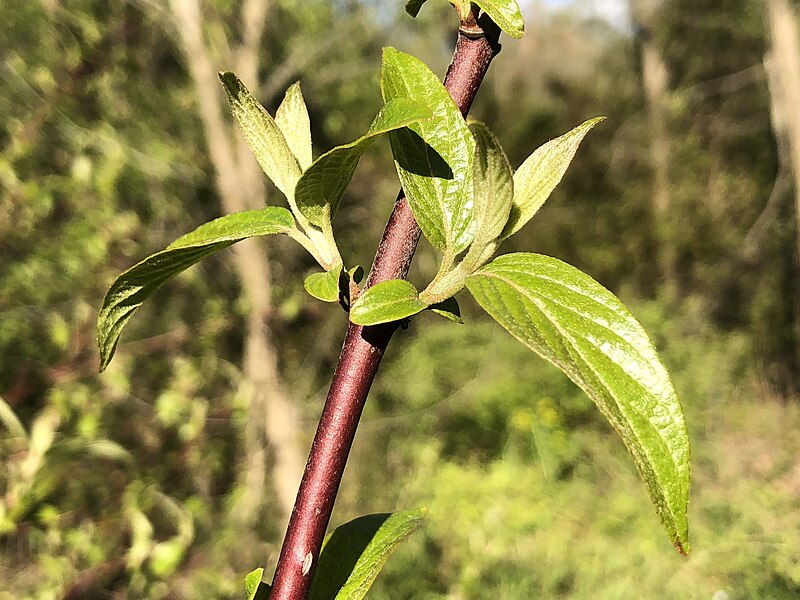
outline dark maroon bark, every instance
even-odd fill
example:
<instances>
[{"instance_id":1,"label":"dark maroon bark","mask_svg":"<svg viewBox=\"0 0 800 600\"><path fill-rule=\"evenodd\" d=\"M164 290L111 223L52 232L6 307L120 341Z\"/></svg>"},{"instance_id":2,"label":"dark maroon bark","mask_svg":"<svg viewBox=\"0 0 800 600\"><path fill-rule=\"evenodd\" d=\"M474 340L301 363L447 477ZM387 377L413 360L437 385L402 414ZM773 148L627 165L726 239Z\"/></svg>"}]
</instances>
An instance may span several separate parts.
<instances>
[{"instance_id":1,"label":"dark maroon bark","mask_svg":"<svg viewBox=\"0 0 800 600\"><path fill-rule=\"evenodd\" d=\"M350 324L313 443L281 552L270 596L270 600L304 600L307 596L344 469L366 398L386 348L397 326L397 322L384 325L365 327ZM443 83L465 116L468 111L492 59L500 49L497 39L499 32L491 21L481 19L480 23L460 30L453 58ZM406 277L421 232L412 214L407 200L401 193L395 204L381 240L365 288L385 280Z\"/></svg>"}]
</instances>

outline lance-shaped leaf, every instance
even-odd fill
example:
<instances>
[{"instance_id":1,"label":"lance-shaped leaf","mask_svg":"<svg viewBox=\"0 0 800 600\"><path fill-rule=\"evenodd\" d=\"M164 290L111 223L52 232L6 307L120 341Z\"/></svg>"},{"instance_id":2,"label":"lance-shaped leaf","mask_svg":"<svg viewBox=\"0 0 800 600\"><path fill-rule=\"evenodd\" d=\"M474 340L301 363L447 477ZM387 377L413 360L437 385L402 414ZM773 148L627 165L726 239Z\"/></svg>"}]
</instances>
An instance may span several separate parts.
<instances>
[{"instance_id":1,"label":"lance-shaped leaf","mask_svg":"<svg viewBox=\"0 0 800 600\"><path fill-rule=\"evenodd\" d=\"M243 239L258 236L287 233L295 229L294 219L287 209L279 207L267 207L262 209L231 214L214 220L179 238L164 250L148 257L120 275L107 292L98 319L98 345L100 353L100 371L104 370L112 358L123 327L142 303L168 280L201 260Z\"/></svg>"},{"instance_id":2,"label":"lance-shaped leaf","mask_svg":"<svg viewBox=\"0 0 800 600\"><path fill-rule=\"evenodd\" d=\"M309 294L313 297L326 302L338 302L340 293L340 280L342 273L343 265L339 264L328 272L316 273L311 274L304 280L304 287Z\"/></svg>"},{"instance_id":3,"label":"lance-shaped leaf","mask_svg":"<svg viewBox=\"0 0 800 600\"><path fill-rule=\"evenodd\" d=\"M248 145L251 149L264 172L287 198L291 205L294 201L294 189L301 175L301 169L282 131L275 121L235 74L228 72L220 72L219 77L224 86L232 113L240 128Z\"/></svg>"},{"instance_id":4,"label":"lance-shaped leaf","mask_svg":"<svg viewBox=\"0 0 800 600\"><path fill-rule=\"evenodd\" d=\"M383 53L381 84L384 101L406 97L421 101L433 111L434 118L391 133L390 138L398 172L413 213L422 231L430 242L442 251L449 251L454 256L467 247L472 239L472 167L474 141L458 108L435 74L422 61L388 46Z\"/></svg>"},{"instance_id":5,"label":"lance-shaped leaf","mask_svg":"<svg viewBox=\"0 0 800 600\"><path fill-rule=\"evenodd\" d=\"M514 175L514 199L509 220L502 234L504 240L515 233L531 219L545 202L561 180L585 135L605 117L597 117L586 121L571 131L542 145L527 158Z\"/></svg>"},{"instance_id":6,"label":"lance-shaped leaf","mask_svg":"<svg viewBox=\"0 0 800 600\"><path fill-rule=\"evenodd\" d=\"M300 178L295 193L295 199L300 212L312 223L321 227L330 222L353 175L361 156L379 136L431 117L432 113L423 103L406 98L397 98L386 103L374 120L367 134L359 139L349 144L337 147L319 157Z\"/></svg>"},{"instance_id":7,"label":"lance-shaped leaf","mask_svg":"<svg viewBox=\"0 0 800 600\"><path fill-rule=\"evenodd\" d=\"M479 304L499 323L521 342L564 371L594 402L620 435L632 455L656 509L673 543L681 553L688 553L687 505L689 486L689 443L681 406L667 372L643 328L615 296L583 272L554 258L527 253L500 256L468 278L467 287Z\"/></svg>"},{"instance_id":8,"label":"lance-shaped leaf","mask_svg":"<svg viewBox=\"0 0 800 600\"><path fill-rule=\"evenodd\" d=\"M470 263L472 259L479 260L487 247L500 236L508 220L514 196L514 187L511 168L503 150L493 134L483 123L474 122L469 125L476 142L476 149L473 170L475 237L465 262Z\"/></svg>"},{"instance_id":9,"label":"lance-shaped leaf","mask_svg":"<svg viewBox=\"0 0 800 600\"><path fill-rule=\"evenodd\" d=\"M316 570L309 597L310 600L361 600L366 594L385 563L397 546L422 525L424 511L420 509L398 513L376 514L363 516L337 528L325 541Z\"/></svg>"},{"instance_id":10,"label":"lance-shaped leaf","mask_svg":"<svg viewBox=\"0 0 800 600\"><path fill-rule=\"evenodd\" d=\"M500 29L510 36L518 39L524 36L524 20L519 6L516 0L473 0L483 11L487 13Z\"/></svg>"},{"instance_id":11,"label":"lance-shaped leaf","mask_svg":"<svg viewBox=\"0 0 800 600\"><path fill-rule=\"evenodd\" d=\"M419 294L415 287L406 280L396 279L381 282L365 290L353 304L350 310L350 320L357 325L373 325L396 321L409 317L426 309L428 305L419 299Z\"/></svg>"},{"instance_id":12,"label":"lance-shaped leaf","mask_svg":"<svg viewBox=\"0 0 800 600\"><path fill-rule=\"evenodd\" d=\"M296 82L288 89L282 102L276 112L275 121L283 134L285 139L301 170L307 169L312 164L312 144L309 114L302 93L299 82Z\"/></svg>"}]
</instances>

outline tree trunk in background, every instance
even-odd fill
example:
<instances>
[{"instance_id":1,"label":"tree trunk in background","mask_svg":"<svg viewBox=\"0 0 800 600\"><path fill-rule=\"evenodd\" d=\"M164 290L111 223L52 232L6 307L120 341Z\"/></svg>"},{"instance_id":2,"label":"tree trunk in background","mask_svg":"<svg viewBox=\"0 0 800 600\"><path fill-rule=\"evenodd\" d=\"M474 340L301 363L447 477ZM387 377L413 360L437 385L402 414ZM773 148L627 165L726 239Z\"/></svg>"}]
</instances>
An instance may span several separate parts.
<instances>
[{"instance_id":1,"label":"tree trunk in background","mask_svg":"<svg viewBox=\"0 0 800 600\"><path fill-rule=\"evenodd\" d=\"M242 391L247 403L246 441L245 492L235 511L236 518L244 523L252 522L263 502L268 445L272 455L272 481L284 523L291 511L304 464L304 456L299 447L299 414L289 396L278 372L277 357L270 335L268 321L272 309L269 266L263 246L258 240L246 240L234 246L236 268L249 303L244 355ZM212 163L216 173L216 183L224 212L229 213L261 207L265 196L263 174L248 147L225 117L226 105L209 51L205 44L198 0L170 0L187 65L197 91L198 107ZM257 78L259 45L269 6L265 0L247 0L242 7L242 45L231 60L238 75L252 89L259 89Z\"/></svg>"},{"instance_id":2,"label":"tree trunk in background","mask_svg":"<svg viewBox=\"0 0 800 600\"><path fill-rule=\"evenodd\" d=\"M777 142L779 160L792 172L794 193L795 239L795 259L796 273L800 273L800 28L798 15L793 9L788 0L766 0L767 19L773 48L765 59L765 66L767 71L771 102L772 120ZM794 328L795 336L793 369L795 374L795 387L800 386L797 375L800 371L800 285L795 275L794 314Z\"/></svg>"},{"instance_id":3,"label":"tree trunk in background","mask_svg":"<svg viewBox=\"0 0 800 600\"><path fill-rule=\"evenodd\" d=\"M659 49L654 42L651 34L653 22L660 4L658 0L631 0L630 8L632 18L637 30L641 53L642 81L648 108L650 166L653 174L652 187L652 201L655 232L658 243L659 263L662 278L670 295L674 295L678 289L677 266L677 253L675 241L675 227L670 209L671 202L669 184L670 143L666 124L668 116L666 105L668 86L668 71Z\"/></svg>"},{"instance_id":4,"label":"tree trunk in background","mask_svg":"<svg viewBox=\"0 0 800 600\"><path fill-rule=\"evenodd\" d=\"M765 61L771 97L773 122L779 142L781 159L787 161L793 175L795 198L795 214L797 227L796 242L796 250L798 261L800 261L800 28L798 24L798 16L787 0L766 0L766 4L772 44L772 50Z\"/></svg>"}]
</instances>

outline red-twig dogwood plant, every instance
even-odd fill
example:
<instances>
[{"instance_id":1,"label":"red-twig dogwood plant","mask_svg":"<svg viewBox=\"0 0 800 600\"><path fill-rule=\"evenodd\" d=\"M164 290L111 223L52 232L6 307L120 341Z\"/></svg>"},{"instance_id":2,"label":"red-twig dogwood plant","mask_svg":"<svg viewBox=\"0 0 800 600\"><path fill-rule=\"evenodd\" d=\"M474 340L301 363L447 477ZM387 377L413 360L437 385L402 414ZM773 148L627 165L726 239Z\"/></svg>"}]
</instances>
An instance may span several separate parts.
<instances>
[{"instance_id":1,"label":"red-twig dogwood plant","mask_svg":"<svg viewBox=\"0 0 800 600\"><path fill-rule=\"evenodd\" d=\"M268 179L286 196L288 207L273 206L228 215L201 226L121 274L107 293L98 320L98 338L101 370L111 361L122 328L139 306L162 284L200 260L248 237L283 234L295 240L313 256L323 270L305 279L305 290L320 301L339 302L349 312L350 322L271 585L261 582L262 568L247 577L248 598L270 595L270 599L362 599L392 549L422 523L423 510L363 516L341 527L324 540L333 504L364 402L385 349L399 323L427 309L461 324L456 295L465 289L487 313L520 342L565 372L595 403L626 444L671 541L682 554L688 553L689 443L681 407L669 377L644 329L617 298L587 274L555 258L533 253L497 254L503 241L520 230L534 216L561 179L585 135L602 119L593 118L536 149L515 172L488 126L464 119L492 58L497 54L499 30L519 39L525 27L516 0L451 0L461 20L457 45L444 84L420 60L393 48L384 48L381 72L382 108L363 137L313 158L308 113L298 83L290 87L274 119L232 72L219 73L233 115ZM363 152L383 137L389 140L403 191L396 202L363 287L360 268L344 263L331 222ZM405 278L421 232L442 256L438 273L421 292ZM414 17L426 0L409 0L405 8Z\"/></svg>"}]
</instances>

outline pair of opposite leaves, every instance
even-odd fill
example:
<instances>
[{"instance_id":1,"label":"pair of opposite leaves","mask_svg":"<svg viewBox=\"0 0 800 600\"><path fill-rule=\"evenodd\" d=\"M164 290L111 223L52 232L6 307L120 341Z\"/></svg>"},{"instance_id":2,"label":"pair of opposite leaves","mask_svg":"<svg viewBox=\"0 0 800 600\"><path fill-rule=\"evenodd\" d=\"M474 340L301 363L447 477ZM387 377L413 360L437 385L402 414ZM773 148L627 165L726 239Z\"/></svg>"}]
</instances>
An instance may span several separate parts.
<instances>
[{"instance_id":1,"label":"pair of opposite leaves","mask_svg":"<svg viewBox=\"0 0 800 600\"><path fill-rule=\"evenodd\" d=\"M291 210L275 206L226 216L204 225L126 271L110 287L97 322L102 369L108 365L123 327L142 302L169 279L209 255L249 237L282 233L293 237L311 252L330 275L343 267L332 234L331 221L360 156L377 137L389 134L400 177L422 232L444 255L440 284L451 275L449 285L418 294L410 283L397 280L381 284L389 297L367 290L353 308L353 321L380 322L408 316L409 302L416 313L466 287L482 307L518 340L558 367L590 396L622 437L632 456L671 540L680 552L688 552L687 506L689 481L688 438L680 404L667 374L643 328L614 295L579 270L553 258L529 253L507 254L487 263L500 241L519 230L536 212L561 178L583 137L598 120L592 120L536 150L512 177L497 141L481 124L469 127L436 76L419 60L390 48L383 53L382 88L386 104L364 138L332 150L312 162L308 115L298 88L291 88L274 121L233 74L221 74L234 115L264 171L288 199ZM466 249L466 256L454 267L455 258Z\"/></svg>"}]
</instances>

